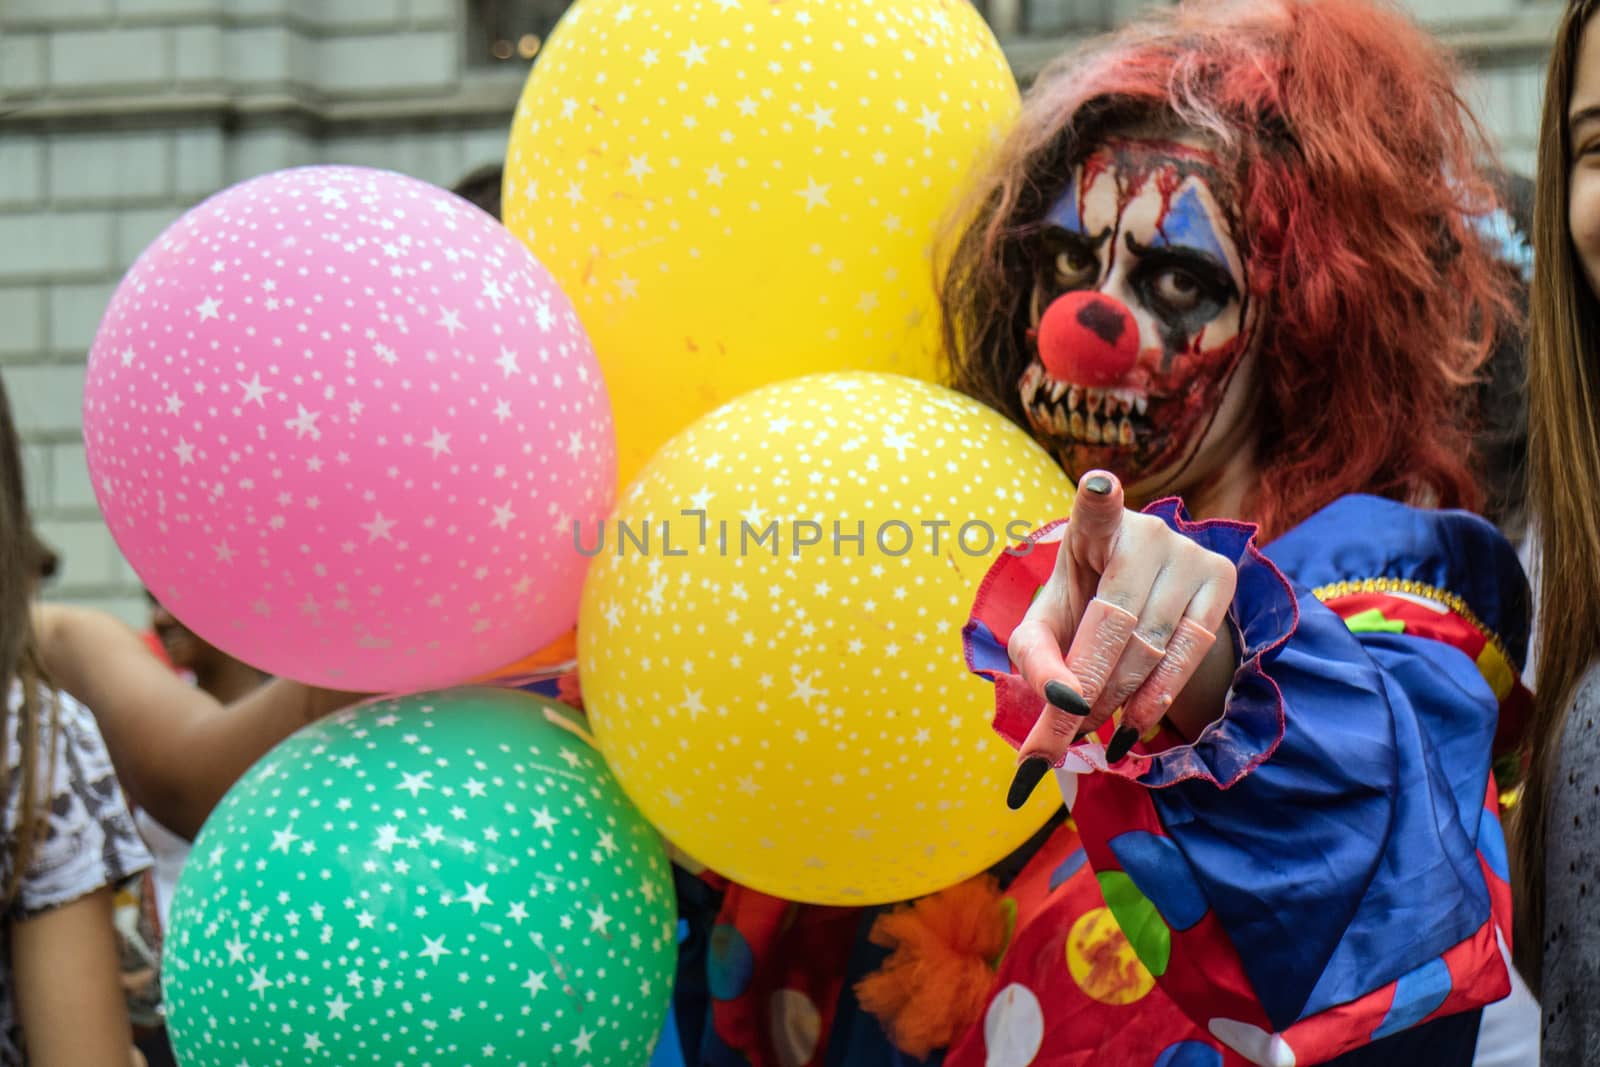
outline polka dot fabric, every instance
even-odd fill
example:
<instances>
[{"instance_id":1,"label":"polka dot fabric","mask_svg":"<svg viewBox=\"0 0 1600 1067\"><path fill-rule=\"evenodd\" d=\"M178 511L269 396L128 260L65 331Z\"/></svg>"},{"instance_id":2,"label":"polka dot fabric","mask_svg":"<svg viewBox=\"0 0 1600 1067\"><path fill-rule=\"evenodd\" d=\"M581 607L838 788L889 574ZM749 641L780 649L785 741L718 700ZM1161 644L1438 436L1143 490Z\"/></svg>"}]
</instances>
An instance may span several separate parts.
<instances>
[{"instance_id":1,"label":"polka dot fabric","mask_svg":"<svg viewBox=\"0 0 1600 1067\"><path fill-rule=\"evenodd\" d=\"M614 492L615 444L606 390L579 318L545 270L495 220L446 191L397 174L352 167L313 167L275 173L232 187L186 214L145 251L115 292L90 355L84 409L88 462L98 499L117 542L141 578L173 613L209 641L274 674L346 689L394 691L454 683L499 667L551 641L575 622L584 562L572 548L572 525L605 515Z\"/></svg>"},{"instance_id":2,"label":"polka dot fabric","mask_svg":"<svg viewBox=\"0 0 1600 1067\"><path fill-rule=\"evenodd\" d=\"M627 802L567 708L510 691L459 690L370 705L312 726L285 742L234 787L205 826L176 892L163 971L175 1046L188 1067L282 1067L310 1063L463 1067L644 1064L664 1019L672 986L676 921L670 868L660 839Z\"/></svg>"},{"instance_id":3,"label":"polka dot fabric","mask_svg":"<svg viewBox=\"0 0 1600 1067\"><path fill-rule=\"evenodd\" d=\"M630 481L657 447L700 414L755 387L812 372L862 368L934 378L939 340L929 247L976 161L984 157L1017 113L1017 88L1002 51L982 18L967 0L578 0L542 50L518 105L508 148L504 197L506 224L562 282L590 330L616 404L622 481Z\"/></svg>"}]
</instances>

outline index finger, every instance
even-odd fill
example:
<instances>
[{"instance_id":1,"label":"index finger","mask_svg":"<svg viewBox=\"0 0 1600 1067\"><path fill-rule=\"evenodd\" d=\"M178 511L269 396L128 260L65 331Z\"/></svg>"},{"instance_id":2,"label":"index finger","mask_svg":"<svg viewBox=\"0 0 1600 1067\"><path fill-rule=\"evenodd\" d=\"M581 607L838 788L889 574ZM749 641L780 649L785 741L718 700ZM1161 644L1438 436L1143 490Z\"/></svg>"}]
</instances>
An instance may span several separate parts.
<instances>
[{"instance_id":1,"label":"index finger","mask_svg":"<svg viewBox=\"0 0 1600 1067\"><path fill-rule=\"evenodd\" d=\"M1092 571L1096 579L1104 571L1121 527L1124 504L1124 491L1119 479L1108 471L1096 470L1088 473L1079 482L1066 532L1066 549L1077 564Z\"/></svg>"}]
</instances>

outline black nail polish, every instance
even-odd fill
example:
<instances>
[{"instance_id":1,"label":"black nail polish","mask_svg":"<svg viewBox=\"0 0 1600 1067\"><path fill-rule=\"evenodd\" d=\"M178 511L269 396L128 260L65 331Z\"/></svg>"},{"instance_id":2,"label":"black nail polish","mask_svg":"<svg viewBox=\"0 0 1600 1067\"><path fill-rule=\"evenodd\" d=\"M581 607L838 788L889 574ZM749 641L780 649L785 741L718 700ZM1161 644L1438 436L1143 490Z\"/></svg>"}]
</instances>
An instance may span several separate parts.
<instances>
[{"instance_id":1,"label":"black nail polish","mask_svg":"<svg viewBox=\"0 0 1600 1067\"><path fill-rule=\"evenodd\" d=\"M1047 700L1057 708L1075 716L1087 716L1092 709L1082 696L1065 683L1058 680L1052 680L1045 683L1044 694Z\"/></svg>"},{"instance_id":2,"label":"black nail polish","mask_svg":"<svg viewBox=\"0 0 1600 1067\"><path fill-rule=\"evenodd\" d=\"M1085 490L1103 496L1109 494L1112 487L1110 479L1102 475L1096 475L1085 480L1081 487Z\"/></svg>"},{"instance_id":3,"label":"black nail polish","mask_svg":"<svg viewBox=\"0 0 1600 1067\"><path fill-rule=\"evenodd\" d=\"M1007 805L1010 810L1020 810L1027 802L1037 786L1051 766L1050 761L1043 756L1031 756L1024 759L1019 765L1007 796Z\"/></svg>"},{"instance_id":4,"label":"black nail polish","mask_svg":"<svg viewBox=\"0 0 1600 1067\"><path fill-rule=\"evenodd\" d=\"M1116 763L1125 757L1140 736L1139 731L1130 725L1122 725L1113 736L1106 749L1106 758L1108 763Z\"/></svg>"}]
</instances>

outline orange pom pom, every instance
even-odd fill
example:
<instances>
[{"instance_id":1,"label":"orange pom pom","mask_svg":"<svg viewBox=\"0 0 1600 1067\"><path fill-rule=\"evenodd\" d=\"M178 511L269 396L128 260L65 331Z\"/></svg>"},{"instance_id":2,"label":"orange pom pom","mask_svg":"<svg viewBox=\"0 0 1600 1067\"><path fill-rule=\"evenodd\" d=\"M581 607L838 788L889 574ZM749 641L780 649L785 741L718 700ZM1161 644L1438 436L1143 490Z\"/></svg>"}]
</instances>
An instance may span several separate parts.
<instances>
[{"instance_id":1,"label":"orange pom pom","mask_svg":"<svg viewBox=\"0 0 1600 1067\"><path fill-rule=\"evenodd\" d=\"M895 1046L919 1059L936 1049L948 1047L981 1018L991 990L996 966L1010 936L1012 924L995 878L984 874L881 916L874 922L871 941L893 950L881 969L858 983L855 990L863 1008L879 1018Z\"/></svg>"}]
</instances>

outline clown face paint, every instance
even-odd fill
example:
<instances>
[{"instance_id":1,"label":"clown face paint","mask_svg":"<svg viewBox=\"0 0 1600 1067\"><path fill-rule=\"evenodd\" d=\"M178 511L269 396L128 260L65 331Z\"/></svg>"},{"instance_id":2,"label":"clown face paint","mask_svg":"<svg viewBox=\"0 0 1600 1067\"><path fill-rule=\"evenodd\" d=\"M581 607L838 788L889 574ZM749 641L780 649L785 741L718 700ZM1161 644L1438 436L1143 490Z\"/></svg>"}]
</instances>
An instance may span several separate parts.
<instances>
[{"instance_id":1,"label":"clown face paint","mask_svg":"<svg viewBox=\"0 0 1600 1067\"><path fill-rule=\"evenodd\" d=\"M1202 148L1166 140L1113 140L1087 157L1047 216L1040 239L1032 312L1038 349L1018 385L1027 415L1036 434L1074 476L1096 467L1114 470L1128 483L1148 483L1178 476L1204 443L1226 433L1218 413L1242 420L1244 404L1223 401L1250 341L1245 271L1226 208L1232 205L1215 155Z\"/></svg>"}]
</instances>

